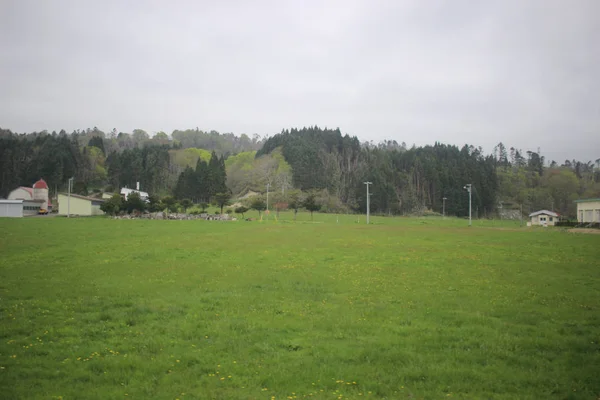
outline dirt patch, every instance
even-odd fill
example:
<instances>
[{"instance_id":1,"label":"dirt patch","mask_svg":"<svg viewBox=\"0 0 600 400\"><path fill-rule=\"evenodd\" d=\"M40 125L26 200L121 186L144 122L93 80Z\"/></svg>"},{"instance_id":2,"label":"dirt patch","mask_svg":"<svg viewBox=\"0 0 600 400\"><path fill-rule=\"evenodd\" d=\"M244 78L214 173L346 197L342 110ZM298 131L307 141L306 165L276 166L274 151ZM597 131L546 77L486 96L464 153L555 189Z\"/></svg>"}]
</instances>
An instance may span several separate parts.
<instances>
[{"instance_id":1,"label":"dirt patch","mask_svg":"<svg viewBox=\"0 0 600 400\"><path fill-rule=\"evenodd\" d=\"M581 233L596 234L600 234L600 229L581 228L572 228L574 229L569 229L568 232L573 233Z\"/></svg>"}]
</instances>

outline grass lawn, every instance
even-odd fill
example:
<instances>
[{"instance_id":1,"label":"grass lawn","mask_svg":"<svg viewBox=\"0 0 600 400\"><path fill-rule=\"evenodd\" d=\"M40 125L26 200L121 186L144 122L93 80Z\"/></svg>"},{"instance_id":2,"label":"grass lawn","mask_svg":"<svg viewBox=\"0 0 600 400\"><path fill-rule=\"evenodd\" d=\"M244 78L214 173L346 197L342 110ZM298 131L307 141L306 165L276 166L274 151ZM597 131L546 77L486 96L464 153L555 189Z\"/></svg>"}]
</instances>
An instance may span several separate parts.
<instances>
[{"instance_id":1,"label":"grass lawn","mask_svg":"<svg viewBox=\"0 0 600 400\"><path fill-rule=\"evenodd\" d=\"M415 219L373 217L374 225L357 224L357 216L314 215L300 214L297 223L290 222L291 214L284 214L278 222L251 222L116 220L101 218L38 218L0 221L0 399L358 399L362 398L567 399L596 399L600 394L600 235L569 234L561 230L521 228L513 222L476 221L469 229L465 220Z\"/></svg>"}]
</instances>

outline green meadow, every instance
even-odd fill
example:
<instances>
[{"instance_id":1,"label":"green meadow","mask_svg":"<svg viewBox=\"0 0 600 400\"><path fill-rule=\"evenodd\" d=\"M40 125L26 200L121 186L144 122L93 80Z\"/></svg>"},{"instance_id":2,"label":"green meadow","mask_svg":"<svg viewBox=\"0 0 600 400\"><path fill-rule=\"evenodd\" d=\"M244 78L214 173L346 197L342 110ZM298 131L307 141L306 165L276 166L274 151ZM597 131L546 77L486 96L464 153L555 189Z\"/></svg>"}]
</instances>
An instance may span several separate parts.
<instances>
[{"instance_id":1,"label":"green meadow","mask_svg":"<svg viewBox=\"0 0 600 400\"><path fill-rule=\"evenodd\" d=\"M595 399L600 397L600 235L573 234L557 228L537 229L519 227L519 222L475 221L470 229L466 220L374 217L368 226L363 216L342 216L300 213L295 223L290 213L261 222L115 220L106 218L31 218L0 221L0 399L394 399Z\"/></svg>"}]
</instances>

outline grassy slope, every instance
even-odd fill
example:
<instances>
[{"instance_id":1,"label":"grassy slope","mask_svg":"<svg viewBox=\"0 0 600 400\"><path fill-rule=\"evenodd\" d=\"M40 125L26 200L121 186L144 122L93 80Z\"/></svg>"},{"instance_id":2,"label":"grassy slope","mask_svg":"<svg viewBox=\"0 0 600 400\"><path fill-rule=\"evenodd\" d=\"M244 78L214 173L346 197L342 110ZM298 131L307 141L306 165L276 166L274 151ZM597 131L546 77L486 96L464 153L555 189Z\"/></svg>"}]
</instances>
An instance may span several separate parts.
<instances>
[{"instance_id":1,"label":"grassy slope","mask_svg":"<svg viewBox=\"0 0 600 400\"><path fill-rule=\"evenodd\" d=\"M357 225L352 217L315 215L316 223L287 223L172 221L43 218L0 221L0 390L2 398L181 399L345 398L589 398L600 395L600 274L598 267L600 235L571 235L555 230L509 228L511 223L478 222L469 230L461 220L374 219L375 226ZM510 229L494 229L491 225L501 225Z\"/></svg>"}]
</instances>

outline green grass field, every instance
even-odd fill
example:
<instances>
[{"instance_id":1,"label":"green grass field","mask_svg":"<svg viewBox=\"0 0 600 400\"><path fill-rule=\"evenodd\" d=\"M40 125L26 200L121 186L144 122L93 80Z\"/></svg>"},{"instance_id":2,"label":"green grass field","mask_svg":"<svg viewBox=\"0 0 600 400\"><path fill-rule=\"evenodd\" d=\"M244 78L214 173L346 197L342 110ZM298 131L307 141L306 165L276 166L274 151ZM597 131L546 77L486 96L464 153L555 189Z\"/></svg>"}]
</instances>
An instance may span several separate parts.
<instances>
[{"instance_id":1,"label":"green grass field","mask_svg":"<svg viewBox=\"0 0 600 400\"><path fill-rule=\"evenodd\" d=\"M116 220L101 218L37 218L0 221L0 398L5 399L375 399L452 398L475 399L597 399L600 395L600 235L570 234L558 229L529 229L512 222L476 221L470 229L464 220L446 219L373 218L374 225L356 224L357 217L315 214L313 224L308 214L301 214L295 224L288 213L278 222L251 222Z\"/></svg>"}]
</instances>

